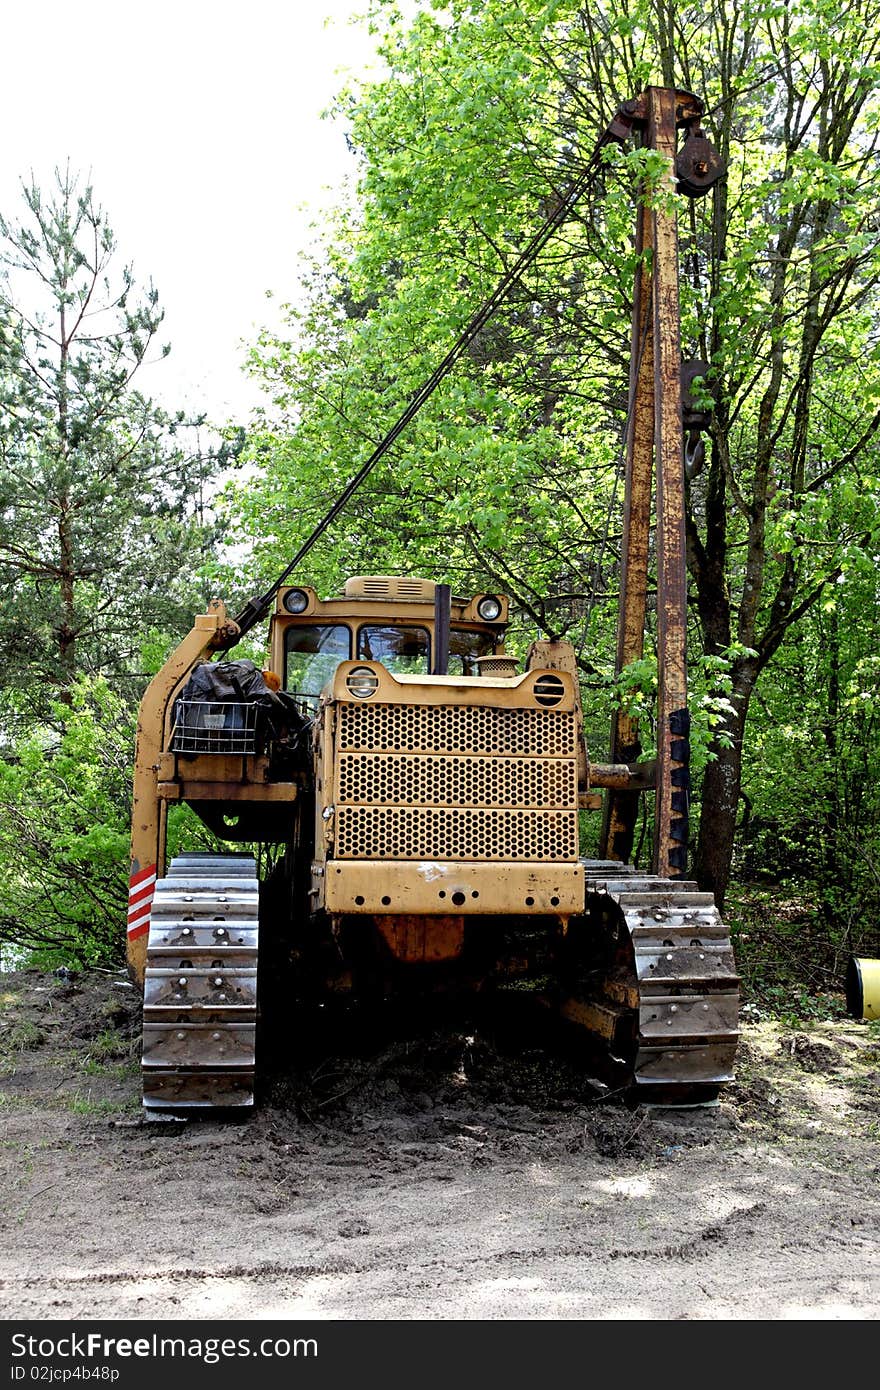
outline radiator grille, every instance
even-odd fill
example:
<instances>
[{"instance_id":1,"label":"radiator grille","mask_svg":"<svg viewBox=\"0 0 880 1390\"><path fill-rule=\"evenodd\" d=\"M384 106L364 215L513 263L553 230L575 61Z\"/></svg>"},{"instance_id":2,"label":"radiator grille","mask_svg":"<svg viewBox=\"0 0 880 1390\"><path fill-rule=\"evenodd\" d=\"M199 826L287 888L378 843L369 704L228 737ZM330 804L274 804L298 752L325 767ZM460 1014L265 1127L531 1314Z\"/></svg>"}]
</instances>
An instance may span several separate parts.
<instances>
[{"instance_id":1,"label":"radiator grille","mask_svg":"<svg viewBox=\"0 0 880 1390\"><path fill-rule=\"evenodd\" d=\"M447 757L404 754L367 754L343 753L339 761L338 802L385 806L476 807L484 806L572 809L577 803L576 763L574 759Z\"/></svg>"},{"instance_id":2,"label":"radiator grille","mask_svg":"<svg viewBox=\"0 0 880 1390\"><path fill-rule=\"evenodd\" d=\"M578 854L576 727L574 712L543 709L513 709L470 706L354 705L338 705L335 840L335 855L349 859L574 862Z\"/></svg>"},{"instance_id":3,"label":"radiator grille","mask_svg":"<svg viewBox=\"0 0 880 1390\"><path fill-rule=\"evenodd\" d=\"M528 862L575 861L578 853L577 815L575 811L465 810L436 810L400 808L338 807L336 818L336 853L340 858L406 860L522 860Z\"/></svg>"},{"instance_id":4,"label":"radiator grille","mask_svg":"<svg viewBox=\"0 0 880 1390\"><path fill-rule=\"evenodd\" d=\"M575 713L557 710L499 709L471 706L355 705L340 703L337 744L339 751L368 749L383 752L429 752L441 754L488 755L525 754L535 757L574 757L576 752Z\"/></svg>"}]
</instances>

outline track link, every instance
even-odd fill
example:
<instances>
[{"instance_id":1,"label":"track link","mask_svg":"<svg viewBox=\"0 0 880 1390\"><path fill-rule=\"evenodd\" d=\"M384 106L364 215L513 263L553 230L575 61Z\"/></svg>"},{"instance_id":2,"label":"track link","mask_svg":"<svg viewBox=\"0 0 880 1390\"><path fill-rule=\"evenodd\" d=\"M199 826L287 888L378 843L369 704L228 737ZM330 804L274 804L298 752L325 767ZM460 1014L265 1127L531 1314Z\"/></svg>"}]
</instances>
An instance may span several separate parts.
<instances>
[{"instance_id":1,"label":"track link","mask_svg":"<svg viewBox=\"0 0 880 1390\"><path fill-rule=\"evenodd\" d=\"M586 1004L594 1030L601 1032L615 1055L619 1050L637 1100L665 1104L698 1104L710 1101L734 1079L733 1064L738 1038L739 983L729 933L710 894L699 892L695 883L646 875L616 861L584 861L588 910L610 910L618 934L613 966L601 983L601 997Z\"/></svg>"},{"instance_id":2,"label":"track link","mask_svg":"<svg viewBox=\"0 0 880 1390\"><path fill-rule=\"evenodd\" d=\"M254 1104L259 892L255 860L245 855L186 854L172 860L166 876L157 882L150 921L145 979L142 1068L144 1109L182 1113L247 1108Z\"/></svg>"}]
</instances>

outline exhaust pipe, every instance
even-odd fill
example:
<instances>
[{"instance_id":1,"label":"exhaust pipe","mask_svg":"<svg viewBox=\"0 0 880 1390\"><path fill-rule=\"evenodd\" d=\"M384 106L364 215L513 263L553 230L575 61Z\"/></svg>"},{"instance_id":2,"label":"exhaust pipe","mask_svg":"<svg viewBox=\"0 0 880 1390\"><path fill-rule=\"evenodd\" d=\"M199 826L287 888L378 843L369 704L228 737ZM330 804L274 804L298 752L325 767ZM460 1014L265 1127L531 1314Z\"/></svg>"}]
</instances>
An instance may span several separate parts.
<instances>
[{"instance_id":1,"label":"exhaust pipe","mask_svg":"<svg viewBox=\"0 0 880 1390\"><path fill-rule=\"evenodd\" d=\"M845 983L847 1011L855 1019L880 1020L880 960L853 956L848 961Z\"/></svg>"},{"instance_id":2,"label":"exhaust pipe","mask_svg":"<svg viewBox=\"0 0 880 1390\"><path fill-rule=\"evenodd\" d=\"M435 587L434 616L434 647L432 669L433 675L448 675L451 611L451 589L449 585L437 583Z\"/></svg>"}]
</instances>

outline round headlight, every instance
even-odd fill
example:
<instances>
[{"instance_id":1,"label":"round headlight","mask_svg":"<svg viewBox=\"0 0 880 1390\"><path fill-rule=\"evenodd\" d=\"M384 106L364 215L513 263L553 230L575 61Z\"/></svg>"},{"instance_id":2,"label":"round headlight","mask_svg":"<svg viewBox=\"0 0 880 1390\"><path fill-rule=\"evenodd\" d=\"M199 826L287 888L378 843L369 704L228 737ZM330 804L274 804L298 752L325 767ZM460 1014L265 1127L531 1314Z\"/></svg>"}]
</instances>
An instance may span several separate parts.
<instances>
[{"instance_id":1,"label":"round headlight","mask_svg":"<svg viewBox=\"0 0 880 1390\"><path fill-rule=\"evenodd\" d=\"M282 601L283 607L288 613L297 614L304 612L307 608L309 604L309 596L304 590L294 588L287 591L284 595Z\"/></svg>"},{"instance_id":2,"label":"round headlight","mask_svg":"<svg viewBox=\"0 0 880 1390\"><path fill-rule=\"evenodd\" d=\"M366 666L351 670L346 678L346 687L351 694L358 698L367 698L373 695L378 688L379 680L375 672Z\"/></svg>"},{"instance_id":3,"label":"round headlight","mask_svg":"<svg viewBox=\"0 0 880 1390\"><path fill-rule=\"evenodd\" d=\"M492 622L498 619L502 611L502 603L499 598L493 595L488 595L479 600L477 607L477 612L480 617L486 621Z\"/></svg>"}]
</instances>

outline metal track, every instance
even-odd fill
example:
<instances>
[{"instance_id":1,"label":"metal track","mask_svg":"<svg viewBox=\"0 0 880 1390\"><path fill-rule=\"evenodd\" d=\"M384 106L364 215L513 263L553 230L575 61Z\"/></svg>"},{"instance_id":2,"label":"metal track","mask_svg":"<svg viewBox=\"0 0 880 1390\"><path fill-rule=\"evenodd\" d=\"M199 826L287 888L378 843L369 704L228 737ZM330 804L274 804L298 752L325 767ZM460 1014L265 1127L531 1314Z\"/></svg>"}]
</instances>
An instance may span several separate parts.
<instances>
[{"instance_id":1,"label":"metal track","mask_svg":"<svg viewBox=\"0 0 880 1390\"><path fill-rule=\"evenodd\" d=\"M673 1104L698 1104L711 1100L734 1079L733 1064L738 1038L739 983L728 929L722 921L711 894L699 892L695 883L642 874L616 861L584 861L588 910L609 911L617 934L613 962L600 985L598 998L581 1002L579 1020L577 1000L566 1013L601 1034L623 1064L639 1101Z\"/></svg>"},{"instance_id":2,"label":"metal track","mask_svg":"<svg viewBox=\"0 0 880 1390\"><path fill-rule=\"evenodd\" d=\"M149 1111L223 1110L253 1106L254 1095L259 893L254 859L243 855L186 854L172 860L166 876L157 882L150 921L145 982L142 1069L144 1107Z\"/></svg>"}]
</instances>

